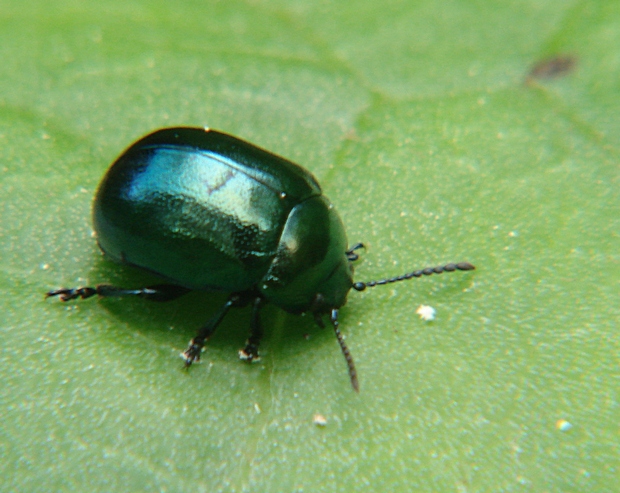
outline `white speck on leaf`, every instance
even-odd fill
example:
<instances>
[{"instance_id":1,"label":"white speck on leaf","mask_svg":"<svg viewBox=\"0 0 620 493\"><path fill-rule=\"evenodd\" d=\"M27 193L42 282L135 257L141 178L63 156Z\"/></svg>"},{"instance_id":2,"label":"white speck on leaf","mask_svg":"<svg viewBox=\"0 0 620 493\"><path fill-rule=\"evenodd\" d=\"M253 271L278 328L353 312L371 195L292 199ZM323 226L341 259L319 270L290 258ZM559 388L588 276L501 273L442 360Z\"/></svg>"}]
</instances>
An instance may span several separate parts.
<instances>
[{"instance_id":1,"label":"white speck on leaf","mask_svg":"<svg viewBox=\"0 0 620 493\"><path fill-rule=\"evenodd\" d=\"M559 419L556 423L556 428L561 431L566 431L570 430L573 426L571 423L564 419Z\"/></svg>"},{"instance_id":2,"label":"white speck on leaf","mask_svg":"<svg viewBox=\"0 0 620 493\"><path fill-rule=\"evenodd\" d=\"M420 305L416 311L416 312L420 317L422 319L426 321L430 321L435 319L436 310L432 307L427 305Z\"/></svg>"}]
</instances>

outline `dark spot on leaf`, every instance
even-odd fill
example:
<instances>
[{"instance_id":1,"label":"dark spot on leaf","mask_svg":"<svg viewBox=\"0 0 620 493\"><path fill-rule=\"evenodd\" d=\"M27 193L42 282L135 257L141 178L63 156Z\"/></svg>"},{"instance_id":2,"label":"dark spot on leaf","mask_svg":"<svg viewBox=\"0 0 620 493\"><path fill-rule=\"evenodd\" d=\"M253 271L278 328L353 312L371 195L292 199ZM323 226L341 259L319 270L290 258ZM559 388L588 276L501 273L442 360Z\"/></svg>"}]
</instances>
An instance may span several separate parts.
<instances>
[{"instance_id":1,"label":"dark spot on leaf","mask_svg":"<svg viewBox=\"0 0 620 493\"><path fill-rule=\"evenodd\" d=\"M548 58L546 58L533 65L528 75L528 79L552 79L561 77L566 75L573 71L575 68L577 61L576 57L569 55L558 55Z\"/></svg>"}]
</instances>

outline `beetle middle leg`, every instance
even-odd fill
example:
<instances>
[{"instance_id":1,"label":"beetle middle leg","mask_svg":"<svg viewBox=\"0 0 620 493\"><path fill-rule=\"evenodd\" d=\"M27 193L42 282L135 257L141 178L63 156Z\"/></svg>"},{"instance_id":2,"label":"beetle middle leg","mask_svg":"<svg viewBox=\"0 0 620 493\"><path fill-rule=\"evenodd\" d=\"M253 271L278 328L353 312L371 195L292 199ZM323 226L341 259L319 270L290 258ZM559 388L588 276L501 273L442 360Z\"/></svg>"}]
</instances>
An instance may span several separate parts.
<instances>
[{"instance_id":1,"label":"beetle middle leg","mask_svg":"<svg viewBox=\"0 0 620 493\"><path fill-rule=\"evenodd\" d=\"M252 307L252 314L250 326L250 334L246 342L246 346L238 352L240 359L249 361L250 362L256 362L260 360L258 349L262 335L262 328L260 320L260 309L262 308L264 300L260 297L255 297Z\"/></svg>"},{"instance_id":2,"label":"beetle middle leg","mask_svg":"<svg viewBox=\"0 0 620 493\"><path fill-rule=\"evenodd\" d=\"M246 291L232 294L216 314L202 327L201 327L196 335L190 342L187 349L180 355L185 361L185 367L188 368L194 362L199 361L201 352L206 342L213 334L231 307L244 307L254 298L254 303L252 325L252 333L246 348L254 359L258 354L258 343L261 335L260 326L258 319L258 313L262 299L256 296L256 293L252 291ZM254 349L248 349L251 345Z\"/></svg>"},{"instance_id":3,"label":"beetle middle leg","mask_svg":"<svg viewBox=\"0 0 620 493\"><path fill-rule=\"evenodd\" d=\"M188 368L192 363L200 360L201 351L209 337L214 333L217 327L221 322L231 307L240 305L242 301L242 297L237 293L235 293L230 296L226 302L214 316L202 327L199 330L195 337L191 339L187 349L180 355L185 361L185 367Z\"/></svg>"}]
</instances>

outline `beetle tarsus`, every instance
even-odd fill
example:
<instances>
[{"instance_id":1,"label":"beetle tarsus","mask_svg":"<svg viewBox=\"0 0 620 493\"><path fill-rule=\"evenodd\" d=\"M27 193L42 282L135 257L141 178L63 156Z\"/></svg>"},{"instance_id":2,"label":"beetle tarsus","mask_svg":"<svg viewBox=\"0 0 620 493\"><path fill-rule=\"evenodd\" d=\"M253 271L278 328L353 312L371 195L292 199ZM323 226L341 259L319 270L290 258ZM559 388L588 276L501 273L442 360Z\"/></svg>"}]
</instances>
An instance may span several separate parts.
<instances>
[{"instance_id":1,"label":"beetle tarsus","mask_svg":"<svg viewBox=\"0 0 620 493\"><path fill-rule=\"evenodd\" d=\"M227 301L213 317L201 328L199 330L197 334L190 342L186 351L182 353L181 357L185 359L185 368L188 368L194 362L199 361L201 352L206 342L221 322L228 311L232 306L236 306L239 302L241 296L237 293L234 293L229 297Z\"/></svg>"},{"instance_id":2,"label":"beetle tarsus","mask_svg":"<svg viewBox=\"0 0 620 493\"><path fill-rule=\"evenodd\" d=\"M351 247L350 249L345 252L347 259L351 262L353 262L359 259L359 254L355 253L356 250L365 248L364 244L360 242Z\"/></svg>"},{"instance_id":3,"label":"beetle tarsus","mask_svg":"<svg viewBox=\"0 0 620 493\"><path fill-rule=\"evenodd\" d=\"M188 347L185 352L182 353L181 356L184 360L184 366L187 370L194 362L200 361L200 357L206 340L196 337L191 340Z\"/></svg>"},{"instance_id":4,"label":"beetle tarsus","mask_svg":"<svg viewBox=\"0 0 620 493\"><path fill-rule=\"evenodd\" d=\"M64 302L72 300L79 298L86 299L98 294L99 285L95 288L91 287L69 288L60 288L62 289L48 291L46 294L46 298L58 296L60 300Z\"/></svg>"},{"instance_id":5,"label":"beetle tarsus","mask_svg":"<svg viewBox=\"0 0 620 493\"><path fill-rule=\"evenodd\" d=\"M253 344L248 340L247 344L243 349L239 350L239 358L242 360L247 361L251 363L260 361L260 358L257 345Z\"/></svg>"},{"instance_id":6,"label":"beetle tarsus","mask_svg":"<svg viewBox=\"0 0 620 493\"><path fill-rule=\"evenodd\" d=\"M101 284L94 287L64 288L50 291L46 293L46 297L58 296L61 301L67 301L79 298L86 299L96 295L103 297L120 297L135 296L154 301L169 301L177 298L189 292L191 289L172 284L162 284L135 289L129 289L106 284Z\"/></svg>"},{"instance_id":7,"label":"beetle tarsus","mask_svg":"<svg viewBox=\"0 0 620 493\"><path fill-rule=\"evenodd\" d=\"M239 351L239 358L251 362L258 362L260 358L258 350L263 331L260 320L260 311L263 305L264 301L262 297L256 295L252 307L252 313L250 327L250 335L246 342L246 346Z\"/></svg>"}]
</instances>

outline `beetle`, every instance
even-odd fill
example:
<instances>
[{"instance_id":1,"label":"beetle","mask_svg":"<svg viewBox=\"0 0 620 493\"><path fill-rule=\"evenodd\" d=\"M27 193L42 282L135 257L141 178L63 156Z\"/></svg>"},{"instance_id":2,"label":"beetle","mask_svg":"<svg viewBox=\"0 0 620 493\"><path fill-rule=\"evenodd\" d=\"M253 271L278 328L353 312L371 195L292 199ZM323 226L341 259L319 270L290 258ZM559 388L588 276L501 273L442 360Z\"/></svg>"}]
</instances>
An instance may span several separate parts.
<instances>
[{"instance_id":1,"label":"beetle","mask_svg":"<svg viewBox=\"0 0 620 493\"><path fill-rule=\"evenodd\" d=\"M173 127L158 130L140 139L124 151L110 167L99 186L94 199L93 220L98 245L105 255L115 261L149 271L165 279L166 283L135 289L129 289L103 284L93 287L63 288L47 292L46 297L58 296L61 301L93 297L134 296L156 301L173 300L192 290L232 292L226 302L196 334L182 355L186 369L199 359L204 346L231 307L251 306L250 333L245 346L239 353L240 359L258 361L261 335L260 310L268 302L292 314L311 313L319 326L324 327L323 317L328 316L347 364L351 383L355 391L359 392L359 383L353 359L339 329L338 314L350 290L362 291L369 287L445 272L474 270L473 264L464 262L417 270L396 277L366 282L353 281L353 264L358 258L357 250L363 247L360 242L349 249L343 223L313 175L300 166L236 137L207 128Z\"/></svg>"}]
</instances>

